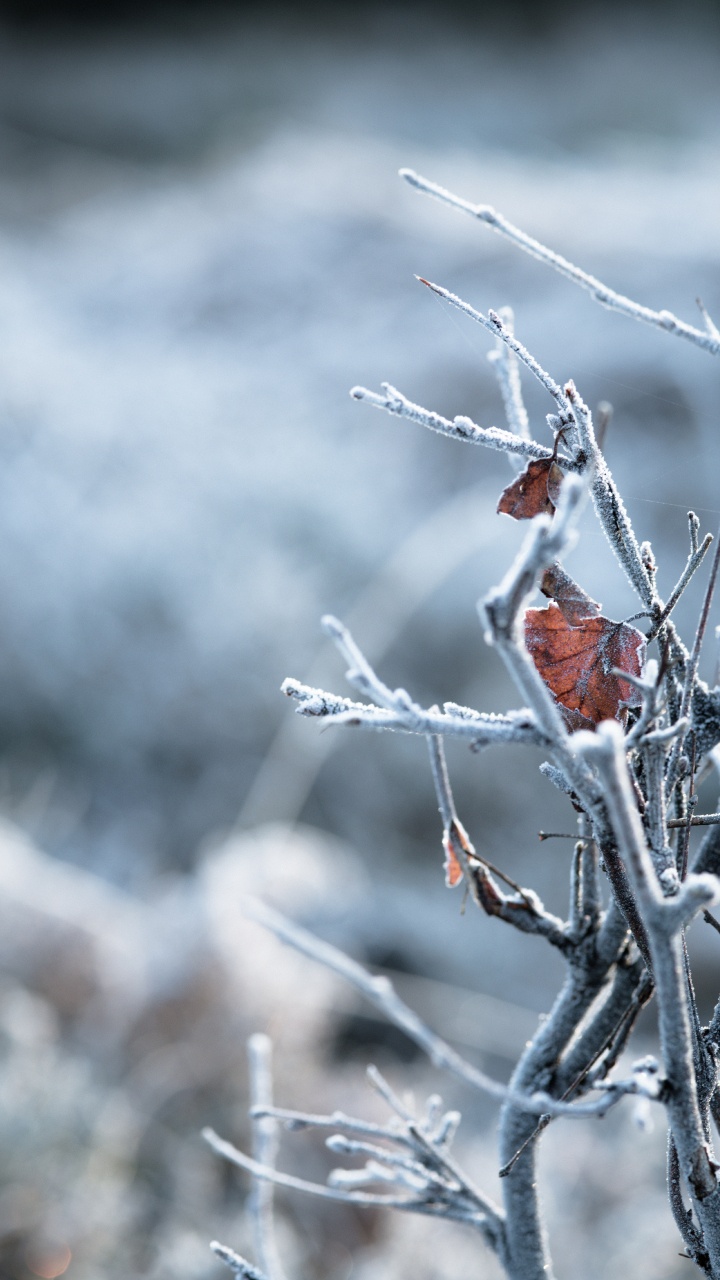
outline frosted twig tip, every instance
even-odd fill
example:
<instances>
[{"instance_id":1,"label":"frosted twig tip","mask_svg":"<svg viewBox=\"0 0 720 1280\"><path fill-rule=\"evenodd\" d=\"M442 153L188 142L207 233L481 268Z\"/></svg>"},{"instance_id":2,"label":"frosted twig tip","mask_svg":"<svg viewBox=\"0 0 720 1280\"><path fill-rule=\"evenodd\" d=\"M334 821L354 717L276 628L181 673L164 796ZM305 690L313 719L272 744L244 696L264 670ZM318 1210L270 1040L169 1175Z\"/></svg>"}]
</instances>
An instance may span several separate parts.
<instances>
[{"instance_id":1,"label":"frosted twig tip","mask_svg":"<svg viewBox=\"0 0 720 1280\"><path fill-rule=\"evenodd\" d=\"M265 1273L251 1264L233 1250L217 1241L212 1241L209 1248L238 1276L246 1280L266 1280Z\"/></svg>"},{"instance_id":2,"label":"frosted twig tip","mask_svg":"<svg viewBox=\"0 0 720 1280\"><path fill-rule=\"evenodd\" d=\"M344 639L346 634L346 630L342 623L333 615L328 614L321 617L321 626L326 635L336 641Z\"/></svg>"}]
</instances>

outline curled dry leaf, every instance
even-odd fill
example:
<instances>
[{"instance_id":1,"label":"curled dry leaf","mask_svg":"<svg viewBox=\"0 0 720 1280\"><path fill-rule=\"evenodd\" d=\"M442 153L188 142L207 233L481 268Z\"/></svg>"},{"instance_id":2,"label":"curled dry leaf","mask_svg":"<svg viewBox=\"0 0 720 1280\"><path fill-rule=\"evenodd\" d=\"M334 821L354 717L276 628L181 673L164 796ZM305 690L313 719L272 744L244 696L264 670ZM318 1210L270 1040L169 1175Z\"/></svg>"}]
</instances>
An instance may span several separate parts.
<instances>
[{"instance_id":1,"label":"curled dry leaf","mask_svg":"<svg viewBox=\"0 0 720 1280\"><path fill-rule=\"evenodd\" d=\"M558 562L553 562L545 572L540 583L540 591L547 597L557 603L568 623L578 626L583 620L600 615L602 606L597 602L573 579L566 572Z\"/></svg>"},{"instance_id":2,"label":"curled dry leaf","mask_svg":"<svg viewBox=\"0 0 720 1280\"><path fill-rule=\"evenodd\" d=\"M541 513L554 514L563 478L563 473L554 458L532 460L522 472L502 493L497 508L498 513L507 514L516 520L530 519Z\"/></svg>"},{"instance_id":3,"label":"curled dry leaf","mask_svg":"<svg viewBox=\"0 0 720 1280\"><path fill-rule=\"evenodd\" d=\"M645 637L634 626L602 617L599 606L556 564L545 573L541 587L545 594L551 596L551 602L545 609L528 609L525 614L525 643L540 674L560 705L567 725L571 730L592 729L603 719L616 719L625 724L628 708L639 703L638 691L630 682L613 673L614 668L635 676L641 675L644 666L646 649Z\"/></svg>"},{"instance_id":4,"label":"curled dry leaf","mask_svg":"<svg viewBox=\"0 0 720 1280\"><path fill-rule=\"evenodd\" d=\"M453 888L463 880L463 868L455 850L458 845L466 856L474 855L474 849L464 828L456 817L444 832L443 841L443 846L445 854L445 861L444 866L446 887Z\"/></svg>"},{"instance_id":5,"label":"curled dry leaf","mask_svg":"<svg viewBox=\"0 0 720 1280\"><path fill-rule=\"evenodd\" d=\"M454 888L462 879L462 869L454 851L451 842L446 838L443 842L445 854L445 861L444 865L445 877L445 883L448 888Z\"/></svg>"}]
</instances>

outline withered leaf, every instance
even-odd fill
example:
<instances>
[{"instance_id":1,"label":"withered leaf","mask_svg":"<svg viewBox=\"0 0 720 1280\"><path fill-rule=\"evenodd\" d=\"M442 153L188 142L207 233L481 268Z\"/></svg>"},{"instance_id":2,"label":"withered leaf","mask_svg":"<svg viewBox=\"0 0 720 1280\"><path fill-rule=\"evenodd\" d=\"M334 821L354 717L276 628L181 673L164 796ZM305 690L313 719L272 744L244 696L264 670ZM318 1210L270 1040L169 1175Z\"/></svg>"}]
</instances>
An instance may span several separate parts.
<instances>
[{"instance_id":1,"label":"withered leaf","mask_svg":"<svg viewBox=\"0 0 720 1280\"><path fill-rule=\"evenodd\" d=\"M532 460L520 475L502 492L497 509L498 513L507 514L516 520L530 519L541 513L554 514L564 474L553 458Z\"/></svg>"},{"instance_id":2,"label":"withered leaf","mask_svg":"<svg viewBox=\"0 0 720 1280\"><path fill-rule=\"evenodd\" d=\"M579 617L570 610L570 618L557 603L551 602L545 609L527 609L525 616L525 643L540 674L560 705L569 729L592 728L604 719L616 719L625 724L628 705L638 705L638 690L622 677L612 674L614 668L639 677L643 669L646 648L644 635L630 624L614 622L597 613L593 616Z\"/></svg>"},{"instance_id":3,"label":"withered leaf","mask_svg":"<svg viewBox=\"0 0 720 1280\"><path fill-rule=\"evenodd\" d=\"M449 839L445 838L443 842L445 857L444 869L445 873L445 883L448 888L454 887L463 879L463 874L462 869Z\"/></svg>"},{"instance_id":4,"label":"withered leaf","mask_svg":"<svg viewBox=\"0 0 720 1280\"><path fill-rule=\"evenodd\" d=\"M540 589L543 594L557 603L568 623L573 626L578 625L584 619L597 616L601 611L601 605L587 594L556 561L551 564L545 572L540 583Z\"/></svg>"},{"instance_id":5,"label":"withered leaf","mask_svg":"<svg viewBox=\"0 0 720 1280\"><path fill-rule=\"evenodd\" d=\"M450 888L455 887L463 878L463 868L455 850L461 850L467 856L474 855L474 850L466 831L458 819L454 818L446 829L443 836L443 847L445 854L445 861L444 865L446 886Z\"/></svg>"}]
</instances>

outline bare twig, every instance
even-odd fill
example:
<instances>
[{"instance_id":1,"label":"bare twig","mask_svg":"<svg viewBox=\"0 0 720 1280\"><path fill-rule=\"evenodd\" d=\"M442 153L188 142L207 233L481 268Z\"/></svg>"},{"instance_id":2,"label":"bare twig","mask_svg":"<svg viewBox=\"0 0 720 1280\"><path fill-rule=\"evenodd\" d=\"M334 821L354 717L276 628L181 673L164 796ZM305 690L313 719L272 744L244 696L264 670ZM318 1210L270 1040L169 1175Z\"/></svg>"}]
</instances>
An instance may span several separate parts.
<instances>
[{"instance_id":1,"label":"bare twig","mask_svg":"<svg viewBox=\"0 0 720 1280\"><path fill-rule=\"evenodd\" d=\"M629 517L603 455L596 440L590 411L571 380L566 384L565 391L577 428L579 442L585 468L589 473L591 495L600 524L620 564L644 606L653 611L658 603L653 580L645 564Z\"/></svg>"},{"instance_id":2,"label":"bare twig","mask_svg":"<svg viewBox=\"0 0 720 1280\"><path fill-rule=\"evenodd\" d=\"M445 288L418 276L418 281L423 284L454 307L467 315L494 336L499 337L545 388L554 400L564 420L571 422L573 418L571 407L564 390L539 363L515 336L511 328L505 325L498 312L491 310L485 315Z\"/></svg>"},{"instance_id":3,"label":"bare twig","mask_svg":"<svg viewBox=\"0 0 720 1280\"><path fill-rule=\"evenodd\" d=\"M263 1166L207 1130L204 1137L226 1158L251 1172L254 1177L328 1198L339 1199L365 1207L386 1206L463 1221L479 1228L489 1245L498 1252L502 1248L504 1228L502 1210L471 1183L449 1154L449 1147L461 1116L455 1112L443 1113L441 1099L430 1097L422 1120L417 1120L376 1068L370 1066L367 1077L395 1115L388 1126L369 1124L337 1113L327 1117L279 1110L273 1107L253 1108L255 1120L285 1120L293 1128L332 1128L336 1131L326 1140L326 1147L336 1154L364 1157L363 1168L334 1170L329 1174L327 1187L277 1173L272 1167ZM388 1194L379 1195L364 1188L379 1183L388 1188Z\"/></svg>"},{"instance_id":4,"label":"bare twig","mask_svg":"<svg viewBox=\"0 0 720 1280\"><path fill-rule=\"evenodd\" d=\"M368 1208L386 1207L438 1217L444 1217L481 1225L484 1216L476 1210L436 1204L416 1195L386 1195L314 1183L259 1164L232 1144L222 1139L211 1129L205 1128L202 1136L216 1152L227 1160L250 1173L254 1178L270 1181L275 1185L311 1194L317 1197L355 1204Z\"/></svg>"},{"instance_id":5,"label":"bare twig","mask_svg":"<svg viewBox=\"0 0 720 1280\"><path fill-rule=\"evenodd\" d=\"M712 319L701 298L697 297L696 302L705 322L707 333L713 338L720 342L720 331Z\"/></svg>"},{"instance_id":6,"label":"bare twig","mask_svg":"<svg viewBox=\"0 0 720 1280\"><path fill-rule=\"evenodd\" d=\"M288 677L281 687L281 691L298 703L298 714L311 718L322 719L326 725L356 727L427 735L431 733L459 738L476 748L508 742L547 745L530 712L526 710L514 711L503 714L483 713L449 703L441 710L436 707L425 709L412 701L404 691L394 691L392 708L357 702L302 683Z\"/></svg>"},{"instance_id":7,"label":"bare twig","mask_svg":"<svg viewBox=\"0 0 720 1280\"><path fill-rule=\"evenodd\" d=\"M700 656L720 564L720 539L718 537L709 578L702 605L693 646L686 669L679 715L683 718L687 718L690 712ZM670 795L679 777L679 761L684 739L684 734L677 736L670 755L667 768L667 794Z\"/></svg>"},{"instance_id":8,"label":"bare twig","mask_svg":"<svg viewBox=\"0 0 720 1280\"><path fill-rule=\"evenodd\" d=\"M269 1168L274 1168L278 1145L276 1125L268 1111L272 1106L272 1046L268 1036L256 1033L248 1041L253 1146L252 1151L255 1162ZM273 1187L271 1181L256 1179L253 1186L250 1209L254 1224L256 1253L262 1268L269 1280L286 1280L278 1252L274 1225L273 1202ZM263 1114L252 1114L256 1109L262 1109Z\"/></svg>"},{"instance_id":9,"label":"bare twig","mask_svg":"<svg viewBox=\"0 0 720 1280\"><path fill-rule=\"evenodd\" d=\"M530 439L529 421L522 394L517 354L498 335L494 350L488 353L488 359L492 364L496 374L502 397L509 429L516 435L524 439ZM507 332L514 335L514 316L511 307L502 307L498 312Z\"/></svg>"},{"instance_id":10,"label":"bare twig","mask_svg":"<svg viewBox=\"0 0 720 1280\"><path fill-rule=\"evenodd\" d=\"M587 291L603 306L681 337L715 355L720 353L720 340L715 333L707 333L680 320L667 310L656 311L635 302L611 289L594 277L516 227L490 206L474 204L459 197L408 169L400 169L400 175L413 187L469 214L492 228L532 256L544 262L581 288Z\"/></svg>"},{"instance_id":11,"label":"bare twig","mask_svg":"<svg viewBox=\"0 0 720 1280\"><path fill-rule=\"evenodd\" d=\"M578 1106L557 1103L540 1092L530 1095L520 1093L501 1084L468 1062L427 1026L397 995L390 981L384 976L374 976L345 954L326 942L322 941L257 899L246 897L241 901L244 914L271 930L278 938L341 976L381 1010L389 1020L402 1029L428 1056L435 1065L445 1069L466 1083L501 1101L510 1101L514 1106L536 1116L547 1111L554 1115L581 1116L604 1114L608 1107L608 1098Z\"/></svg>"},{"instance_id":12,"label":"bare twig","mask_svg":"<svg viewBox=\"0 0 720 1280\"><path fill-rule=\"evenodd\" d=\"M691 540L691 547L687 562L682 574L658 617L654 621L651 630L648 634L648 641L655 638L679 601L684 591L702 562L713 540L713 536L708 533L703 540L702 544L698 545L697 533L699 526L698 517L692 512L688 512Z\"/></svg>"},{"instance_id":13,"label":"bare twig","mask_svg":"<svg viewBox=\"0 0 720 1280\"><path fill-rule=\"evenodd\" d=\"M269 1280L262 1271L251 1264L233 1250L217 1241L213 1241L210 1245L211 1249L229 1268L241 1280Z\"/></svg>"},{"instance_id":14,"label":"bare twig","mask_svg":"<svg viewBox=\"0 0 720 1280\"><path fill-rule=\"evenodd\" d=\"M393 415L415 422L441 434L463 441L481 445L525 458L551 458L552 450L533 441L497 427L482 428L467 417L459 416L452 420L414 404L389 383L382 383L383 395L379 394L360 386L353 387L350 393L355 400L362 400ZM560 465L569 465L568 460L561 457L557 459Z\"/></svg>"}]
</instances>

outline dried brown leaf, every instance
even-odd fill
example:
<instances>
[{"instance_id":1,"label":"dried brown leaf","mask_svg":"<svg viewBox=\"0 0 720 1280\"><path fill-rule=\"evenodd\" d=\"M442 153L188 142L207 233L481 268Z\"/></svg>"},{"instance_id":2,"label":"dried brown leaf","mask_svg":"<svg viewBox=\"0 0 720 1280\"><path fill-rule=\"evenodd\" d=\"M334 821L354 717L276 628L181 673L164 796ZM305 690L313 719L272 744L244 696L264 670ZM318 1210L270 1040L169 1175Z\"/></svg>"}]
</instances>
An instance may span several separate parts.
<instances>
[{"instance_id":1,"label":"dried brown leaf","mask_svg":"<svg viewBox=\"0 0 720 1280\"><path fill-rule=\"evenodd\" d=\"M507 514L517 520L530 519L541 513L554 514L563 477L563 473L553 458L531 460L524 470L502 493L497 508L498 513Z\"/></svg>"},{"instance_id":2,"label":"dried brown leaf","mask_svg":"<svg viewBox=\"0 0 720 1280\"><path fill-rule=\"evenodd\" d=\"M592 728L604 719L616 719L625 724L628 706L638 704L638 691L632 684L613 673L614 668L638 676L642 673L646 648L644 635L630 624L612 621L598 614L571 620L558 604L552 602L544 609L527 609L525 616L525 643L540 674L560 705L569 728Z\"/></svg>"}]
</instances>

